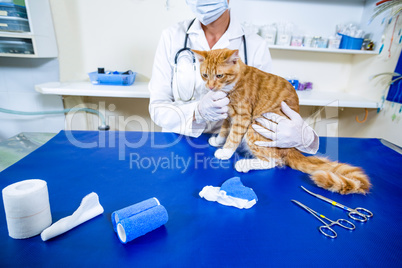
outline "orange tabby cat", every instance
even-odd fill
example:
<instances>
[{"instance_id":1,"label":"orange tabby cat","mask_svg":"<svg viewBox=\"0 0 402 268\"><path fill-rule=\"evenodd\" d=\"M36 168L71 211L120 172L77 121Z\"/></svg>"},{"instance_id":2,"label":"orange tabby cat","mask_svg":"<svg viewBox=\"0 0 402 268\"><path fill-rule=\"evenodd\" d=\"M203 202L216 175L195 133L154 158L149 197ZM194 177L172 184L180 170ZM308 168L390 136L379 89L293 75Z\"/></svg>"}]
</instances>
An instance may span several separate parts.
<instances>
[{"instance_id":1,"label":"orange tabby cat","mask_svg":"<svg viewBox=\"0 0 402 268\"><path fill-rule=\"evenodd\" d=\"M259 123L254 120L264 113L270 112L285 116L281 110L281 102L285 101L289 107L299 113L299 104L298 97L294 88L288 81L278 76L264 72L256 68L244 64L239 57L238 50L219 49L208 51L194 51L200 62L200 70L202 78L206 83L206 87L215 91L221 90L226 92L230 100L229 107L229 116L224 122L218 136L209 138L210 145L217 147L224 146L215 152L215 157L222 159L230 159L244 138L249 149L256 158L239 160L235 165L236 171L246 172L252 169L268 169L280 165L287 165L294 169L310 174L311 179L320 187L343 194L356 193L366 193L371 186L368 178L360 168L340 163L330 161L324 158L312 157L306 157L294 148L278 148L262 147L255 145L255 141L270 141L257 133L250 125Z\"/></svg>"}]
</instances>

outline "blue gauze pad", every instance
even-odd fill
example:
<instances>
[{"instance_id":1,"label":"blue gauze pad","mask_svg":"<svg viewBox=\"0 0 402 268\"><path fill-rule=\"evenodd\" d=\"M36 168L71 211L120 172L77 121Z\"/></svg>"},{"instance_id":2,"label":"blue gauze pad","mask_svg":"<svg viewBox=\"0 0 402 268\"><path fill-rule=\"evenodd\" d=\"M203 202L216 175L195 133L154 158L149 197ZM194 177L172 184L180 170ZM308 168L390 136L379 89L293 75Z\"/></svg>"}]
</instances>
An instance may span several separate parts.
<instances>
[{"instance_id":1,"label":"blue gauze pad","mask_svg":"<svg viewBox=\"0 0 402 268\"><path fill-rule=\"evenodd\" d=\"M147 233L156 229L165 224L168 220L168 215L166 210L163 205L159 205L146 210L141 212L130 217L122 219L117 224L117 233L120 240L124 244L133 240Z\"/></svg>"},{"instance_id":2,"label":"blue gauze pad","mask_svg":"<svg viewBox=\"0 0 402 268\"><path fill-rule=\"evenodd\" d=\"M254 200L258 201L258 199L254 191L250 188L243 185L239 177L234 177L230 179L229 179L223 183L220 189L221 191L225 191L227 196L231 196L236 198L245 199L249 201Z\"/></svg>"},{"instance_id":3,"label":"blue gauze pad","mask_svg":"<svg viewBox=\"0 0 402 268\"><path fill-rule=\"evenodd\" d=\"M226 206L231 206L236 207L240 209L248 209L255 205L258 200L257 196L252 189L243 185L239 177L234 177L224 182L221 187L205 186L199 194L203 198L209 201L214 201Z\"/></svg>"},{"instance_id":4,"label":"blue gauze pad","mask_svg":"<svg viewBox=\"0 0 402 268\"><path fill-rule=\"evenodd\" d=\"M160 205L160 203L157 198L154 197L132 205L122 209L116 211L112 213L111 218L113 226L115 232L117 232L117 223L121 220L142 212L147 210L153 207Z\"/></svg>"}]
</instances>

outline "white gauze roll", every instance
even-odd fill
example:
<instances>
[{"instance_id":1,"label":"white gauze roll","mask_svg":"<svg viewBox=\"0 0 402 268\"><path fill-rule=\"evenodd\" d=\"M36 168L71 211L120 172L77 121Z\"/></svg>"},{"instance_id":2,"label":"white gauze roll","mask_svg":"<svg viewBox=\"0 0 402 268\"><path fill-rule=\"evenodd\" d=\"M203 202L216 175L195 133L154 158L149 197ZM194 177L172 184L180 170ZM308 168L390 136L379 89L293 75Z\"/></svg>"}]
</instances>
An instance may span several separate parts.
<instances>
[{"instance_id":1,"label":"white gauze roll","mask_svg":"<svg viewBox=\"0 0 402 268\"><path fill-rule=\"evenodd\" d=\"M37 179L32 179L18 182L8 186L2 190L2 194L6 217L9 236L15 239L22 239L31 237L39 234L46 228L50 226L52 222L47 185L45 181Z\"/></svg>"}]
</instances>

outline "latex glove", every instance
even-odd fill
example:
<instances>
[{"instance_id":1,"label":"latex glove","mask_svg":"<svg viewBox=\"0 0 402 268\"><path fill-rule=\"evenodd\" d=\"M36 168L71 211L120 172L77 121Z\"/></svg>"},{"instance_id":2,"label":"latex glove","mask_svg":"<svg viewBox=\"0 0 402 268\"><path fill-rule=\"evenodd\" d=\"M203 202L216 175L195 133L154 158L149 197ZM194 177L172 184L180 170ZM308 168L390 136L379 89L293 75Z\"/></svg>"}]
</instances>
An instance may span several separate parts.
<instances>
[{"instance_id":1,"label":"latex glove","mask_svg":"<svg viewBox=\"0 0 402 268\"><path fill-rule=\"evenodd\" d=\"M229 99L226 93L222 91L210 91L203 96L198 105L195 112L195 117L198 123L203 119L207 121L219 121L225 119L228 115L228 109Z\"/></svg>"},{"instance_id":2,"label":"latex glove","mask_svg":"<svg viewBox=\"0 0 402 268\"><path fill-rule=\"evenodd\" d=\"M291 109L285 102L281 102L281 111L291 119L287 118L274 113L267 113L262 115L266 118L262 117L255 120L264 127L254 124L252 126L258 133L267 138L273 140L269 142L258 141L254 143L259 146L269 147L290 148L296 148L304 152L314 153L318 150L318 137L314 130L309 126L307 125L299 114ZM315 148L308 148L314 143L312 142L317 141L312 147Z\"/></svg>"}]
</instances>

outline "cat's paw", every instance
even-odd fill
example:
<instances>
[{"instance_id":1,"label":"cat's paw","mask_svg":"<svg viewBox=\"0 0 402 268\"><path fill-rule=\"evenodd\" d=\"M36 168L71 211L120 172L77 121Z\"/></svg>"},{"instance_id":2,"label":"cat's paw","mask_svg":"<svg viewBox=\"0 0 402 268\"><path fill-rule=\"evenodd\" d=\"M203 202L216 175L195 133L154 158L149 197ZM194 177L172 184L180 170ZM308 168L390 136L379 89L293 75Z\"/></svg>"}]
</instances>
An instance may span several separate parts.
<instances>
[{"instance_id":1,"label":"cat's paw","mask_svg":"<svg viewBox=\"0 0 402 268\"><path fill-rule=\"evenodd\" d=\"M263 161L259 159L242 159L238 161L237 161L235 165L235 167L236 171L246 173L251 170L262 170L274 168L277 164L275 160L276 159L270 159L270 161Z\"/></svg>"},{"instance_id":2,"label":"cat's paw","mask_svg":"<svg viewBox=\"0 0 402 268\"><path fill-rule=\"evenodd\" d=\"M209 144L214 147L221 147L225 144L226 140L226 138L222 137L218 135L219 136L211 136L208 141Z\"/></svg>"},{"instance_id":3,"label":"cat's paw","mask_svg":"<svg viewBox=\"0 0 402 268\"><path fill-rule=\"evenodd\" d=\"M234 150L230 149L221 148L216 151L215 152L214 156L219 159L224 160L230 159L234 153Z\"/></svg>"}]
</instances>

